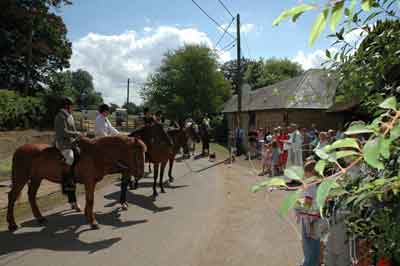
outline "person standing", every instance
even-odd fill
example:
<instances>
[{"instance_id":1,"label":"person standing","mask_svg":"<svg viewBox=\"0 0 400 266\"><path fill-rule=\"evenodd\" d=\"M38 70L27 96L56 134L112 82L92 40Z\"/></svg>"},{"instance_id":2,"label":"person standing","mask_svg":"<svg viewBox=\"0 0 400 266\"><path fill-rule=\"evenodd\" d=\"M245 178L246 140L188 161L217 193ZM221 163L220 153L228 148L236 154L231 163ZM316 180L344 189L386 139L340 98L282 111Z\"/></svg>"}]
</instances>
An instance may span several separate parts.
<instances>
[{"instance_id":1,"label":"person standing","mask_svg":"<svg viewBox=\"0 0 400 266\"><path fill-rule=\"evenodd\" d=\"M82 134L76 130L74 119L72 115L72 109L73 103L72 99L68 97L63 97L61 104L62 106L60 110L57 114L54 121L55 137L55 146L61 153L64 158L65 162L69 167L69 171L63 173L62 180L62 192L68 196L68 201L73 209L77 211L81 211L80 207L77 202L76 195L76 189L74 167L76 163L76 158L74 158L74 143Z\"/></svg>"},{"instance_id":2,"label":"person standing","mask_svg":"<svg viewBox=\"0 0 400 266\"><path fill-rule=\"evenodd\" d=\"M119 131L113 127L107 117L109 115L110 111L110 107L106 104L101 104L103 105L100 105L98 110L99 112L96 118L95 125L95 136L98 137L110 136L119 134Z\"/></svg>"},{"instance_id":3,"label":"person standing","mask_svg":"<svg viewBox=\"0 0 400 266\"><path fill-rule=\"evenodd\" d=\"M303 138L296 124L291 124L290 129L289 139L286 143L288 147L288 157L286 165L286 169L287 168L291 166L303 166L303 156L302 152Z\"/></svg>"},{"instance_id":4,"label":"person standing","mask_svg":"<svg viewBox=\"0 0 400 266\"><path fill-rule=\"evenodd\" d=\"M236 152L236 156L241 156L243 153L243 146L244 134L243 130L238 124L235 130L235 140Z\"/></svg>"}]
</instances>

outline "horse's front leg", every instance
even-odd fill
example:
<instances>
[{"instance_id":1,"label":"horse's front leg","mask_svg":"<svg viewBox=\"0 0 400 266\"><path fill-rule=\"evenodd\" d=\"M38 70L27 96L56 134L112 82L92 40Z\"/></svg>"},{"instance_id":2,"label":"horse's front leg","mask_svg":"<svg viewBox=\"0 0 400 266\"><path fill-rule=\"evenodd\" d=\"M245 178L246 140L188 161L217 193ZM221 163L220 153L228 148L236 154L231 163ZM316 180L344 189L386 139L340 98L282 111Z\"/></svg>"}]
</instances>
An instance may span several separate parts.
<instances>
[{"instance_id":1,"label":"horse's front leg","mask_svg":"<svg viewBox=\"0 0 400 266\"><path fill-rule=\"evenodd\" d=\"M99 227L96 220L95 221L95 216L93 211L94 201L95 182L94 180L96 179L93 179L93 180L86 183L85 186L86 201L85 212L86 217L92 229L98 229Z\"/></svg>"},{"instance_id":2,"label":"horse's front leg","mask_svg":"<svg viewBox=\"0 0 400 266\"><path fill-rule=\"evenodd\" d=\"M153 164L154 166L154 171L153 176L154 180L153 187L153 196L154 198L158 196L157 190L156 187L157 179L158 175L159 163L155 163Z\"/></svg>"},{"instance_id":3,"label":"horse's front leg","mask_svg":"<svg viewBox=\"0 0 400 266\"><path fill-rule=\"evenodd\" d=\"M172 175L172 171L174 162L174 158L170 158L169 161L169 168L168 173L169 181L170 183L174 182L174 177Z\"/></svg>"},{"instance_id":4,"label":"horse's front leg","mask_svg":"<svg viewBox=\"0 0 400 266\"><path fill-rule=\"evenodd\" d=\"M165 193L163 181L164 171L166 167L166 162L162 162L161 164L160 173L160 179L159 184L161 189L161 193Z\"/></svg>"},{"instance_id":5,"label":"horse's front leg","mask_svg":"<svg viewBox=\"0 0 400 266\"><path fill-rule=\"evenodd\" d=\"M123 209L127 209L126 195L127 195L128 186L131 182L131 178L129 174L125 173L122 173L121 183L120 198L120 203Z\"/></svg>"}]
</instances>

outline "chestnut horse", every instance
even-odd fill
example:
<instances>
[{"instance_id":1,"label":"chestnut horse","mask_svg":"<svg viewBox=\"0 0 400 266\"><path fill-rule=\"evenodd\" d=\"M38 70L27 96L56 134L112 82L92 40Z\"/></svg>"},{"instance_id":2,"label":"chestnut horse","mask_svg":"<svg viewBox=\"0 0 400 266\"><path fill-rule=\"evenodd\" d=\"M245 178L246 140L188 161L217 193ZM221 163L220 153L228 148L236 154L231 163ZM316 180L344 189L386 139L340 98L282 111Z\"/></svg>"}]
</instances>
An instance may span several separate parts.
<instances>
[{"instance_id":1,"label":"chestnut horse","mask_svg":"<svg viewBox=\"0 0 400 266\"><path fill-rule=\"evenodd\" d=\"M142 176L144 173L144 163L146 147L144 143L138 139L121 136L113 136L111 137L105 137L93 140L83 137L76 141L81 151L80 157L75 167L75 173L77 177L77 182L84 184L85 188L86 198L85 215L93 230L98 228L93 211L95 185L107 174L120 173L127 175ZM7 218L9 230L13 231L18 228L14 216L14 204L24 186L28 183L28 195L33 214L40 224L46 223L46 219L42 216L36 202L36 194L43 178L52 182L61 183L63 174L69 171L68 167L64 162L61 153L55 148L45 144L25 144L17 149L13 155L12 174L12 188L8 196L8 205Z\"/></svg>"}]
</instances>

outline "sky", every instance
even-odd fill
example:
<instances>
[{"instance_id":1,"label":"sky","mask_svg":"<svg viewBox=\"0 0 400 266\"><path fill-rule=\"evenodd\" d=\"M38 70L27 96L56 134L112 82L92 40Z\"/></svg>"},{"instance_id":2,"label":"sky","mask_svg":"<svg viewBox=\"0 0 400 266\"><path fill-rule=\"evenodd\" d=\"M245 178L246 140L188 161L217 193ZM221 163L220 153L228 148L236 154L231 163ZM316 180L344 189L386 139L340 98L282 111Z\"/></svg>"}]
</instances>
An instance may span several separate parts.
<instances>
[{"instance_id":1,"label":"sky","mask_svg":"<svg viewBox=\"0 0 400 266\"><path fill-rule=\"evenodd\" d=\"M131 94L130 101L141 103L138 91L148 75L158 68L166 51L177 48L186 43L202 43L214 48L223 32L190 0L73 0L73 5L63 7L56 12L62 17L68 29L68 37L72 42L73 54L71 60L71 69L75 70L81 68L90 72L93 77L96 90L100 91L107 103L116 103L120 105L126 102L126 79L131 78ZM330 47L330 41L323 36L329 34L328 30L318 39L313 47L308 46L308 38L310 30L317 13L313 11L305 14L296 23L285 21L276 27L272 27L272 21L285 9L298 4L300 0L222 0L233 15L240 14L241 26L241 50L244 57L256 59L273 57L286 58L299 63L306 69L319 67L324 60L325 49ZM232 17L217 0L195 0L214 20L224 27L231 22ZM221 62L236 58L236 46L233 49L219 52ZM222 49L234 40L226 34L216 49ZM229 34L236 35L236 27L230 27Z\"/></svg>"}]
</instances>

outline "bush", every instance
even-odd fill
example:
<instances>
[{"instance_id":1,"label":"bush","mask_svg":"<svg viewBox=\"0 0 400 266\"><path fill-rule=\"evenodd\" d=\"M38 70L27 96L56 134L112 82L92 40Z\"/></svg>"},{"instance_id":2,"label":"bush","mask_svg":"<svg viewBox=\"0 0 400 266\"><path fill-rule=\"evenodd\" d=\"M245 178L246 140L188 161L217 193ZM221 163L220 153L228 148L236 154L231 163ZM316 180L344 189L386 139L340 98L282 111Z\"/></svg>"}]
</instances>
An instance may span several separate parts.
<instances>
[{"instance_id":1,"label":"bush","mask_svg":"<svg viewBox=\"0 0 400 266\"><path fill-rule=\"evenodd\" d=\"M43 104L43 102L40 98L34 97L22 97L17 93L13 91L5 90L0 90L0 130L11 130L17 128L26 128L38 126L46 113L46 109Z\"/></svg>"}]
</instances>

